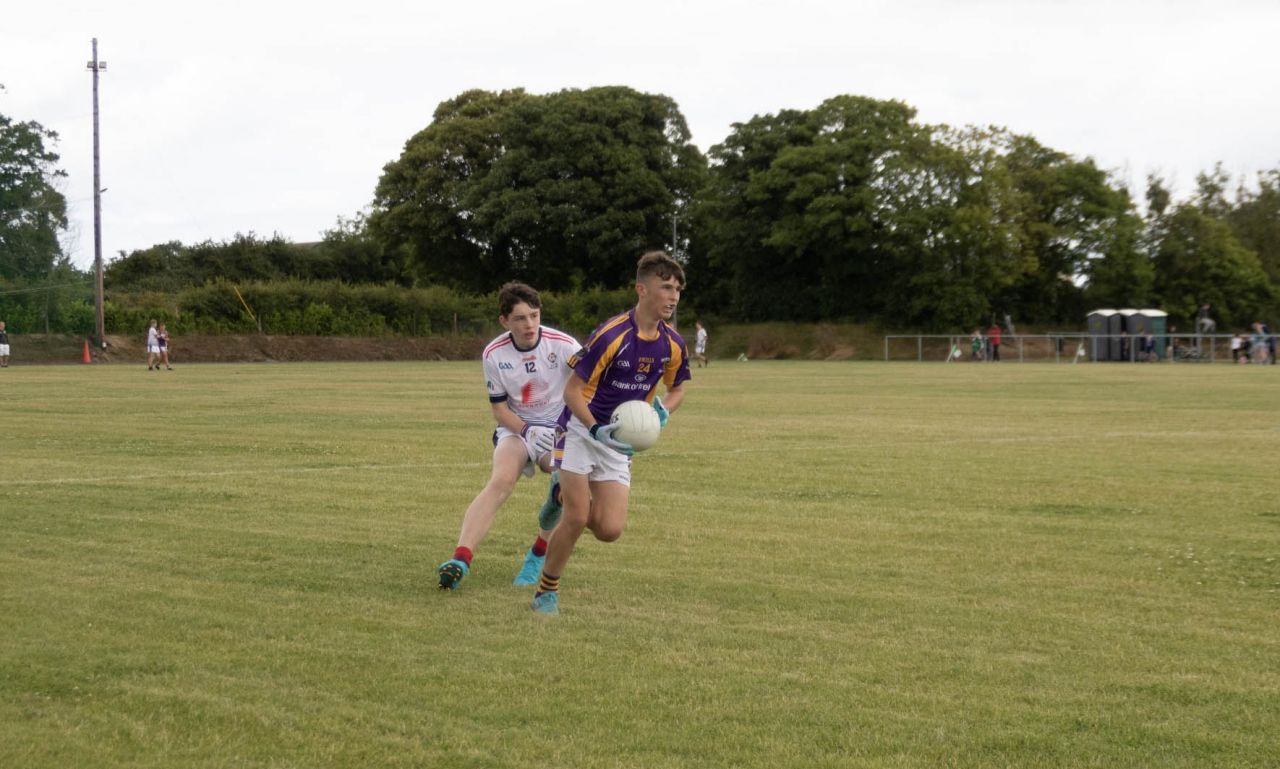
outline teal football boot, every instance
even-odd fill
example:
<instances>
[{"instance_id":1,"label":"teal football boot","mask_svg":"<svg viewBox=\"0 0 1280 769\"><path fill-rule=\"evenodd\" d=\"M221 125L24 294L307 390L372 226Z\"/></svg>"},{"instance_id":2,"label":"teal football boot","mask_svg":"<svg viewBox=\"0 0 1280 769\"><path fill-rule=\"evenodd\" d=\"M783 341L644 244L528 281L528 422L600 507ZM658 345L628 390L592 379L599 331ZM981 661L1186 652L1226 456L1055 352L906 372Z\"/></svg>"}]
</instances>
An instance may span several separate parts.
<instances>
[{"instance_id":1,"label":"teal football boot","mask_svg":"<svg viewBox=\"0 0 1280 769\"><path fill-rule=\"evenodd\" d=\"M548 495L539 512L538 523L541 530L548 531L554 529L560 519L563 512L563 505L557 500L560 490L559 480L560 476L558 470L551 473Z\"/></svg>"},{"instance_id":2,"label":"teal football boot","mask_svg":"<svg viewBox=\"0 0 1280 769\"><path fill-rule=\"evenodd\" d=\"M454 590L462 580L469 572L469 566L464 562L457 559L451 559L438 566L439 590Z\"/></svg>"},{"instance_id":3,"label":"teal football boot","mask_svg":"<svg viewBox=\"0 0 1280 769\"><path fill-rule=\"evenodd\" d=\"M536 593L530 606L535 613L547 615L559 615L558 600L558 591Z\"/></svg>"},{"instance_id":4,"label":"teal football boot","mask_svg":"<svg viewBox=\"0 0 1280 769\"><path fill-rule=\"evenodd\" d=\"M512 584L522 586L538 584L543 564L545 560L545 556L538 556L534 554L531 547L526 553L522 566L515 578Z\"/></svg>"}]
</instances>

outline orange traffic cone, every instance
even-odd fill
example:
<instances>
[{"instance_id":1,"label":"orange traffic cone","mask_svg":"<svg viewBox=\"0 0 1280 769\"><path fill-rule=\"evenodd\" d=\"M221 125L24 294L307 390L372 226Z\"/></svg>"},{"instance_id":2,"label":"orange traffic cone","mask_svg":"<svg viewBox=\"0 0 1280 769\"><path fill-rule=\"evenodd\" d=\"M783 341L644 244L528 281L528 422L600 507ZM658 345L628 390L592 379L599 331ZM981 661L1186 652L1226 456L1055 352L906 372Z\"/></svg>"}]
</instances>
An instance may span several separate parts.
<instances>
[{"instance_id":1,"label":"orange traffic cone","mask_svg":"<svg viewBox=\"0 0 1280 769\"><path fill-rule=\"evenodd\" d=\"M84 342L83 355L82 364L91 364L91 355L90 351L89 342L87 337Z\"/></svg>"}]
</instances>

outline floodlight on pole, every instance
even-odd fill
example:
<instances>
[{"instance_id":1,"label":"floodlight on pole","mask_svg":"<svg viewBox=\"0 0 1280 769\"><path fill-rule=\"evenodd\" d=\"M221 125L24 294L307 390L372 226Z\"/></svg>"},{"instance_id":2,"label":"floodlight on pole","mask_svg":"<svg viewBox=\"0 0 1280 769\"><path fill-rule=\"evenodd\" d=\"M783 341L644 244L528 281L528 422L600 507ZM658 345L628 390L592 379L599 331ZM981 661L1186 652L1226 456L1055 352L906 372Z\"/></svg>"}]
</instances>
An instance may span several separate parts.
<instances>
[{"instance_id":1,"label":"floodlight on pole","mask_svg":"<svg viewBox=\"0 0 1280 769\"><path fill-rule=\"evenodd\" d=\"M95 298L95 332L98 346L105 349L105 339L101 215L101 194L104 190L101 184L100 171L98 74L107 69L107 62L98 60L97 45L97 38L92 38L92 58L87 64L87 68L93 72L93 158L94 188Z\"/></svg>"}]
</instances>

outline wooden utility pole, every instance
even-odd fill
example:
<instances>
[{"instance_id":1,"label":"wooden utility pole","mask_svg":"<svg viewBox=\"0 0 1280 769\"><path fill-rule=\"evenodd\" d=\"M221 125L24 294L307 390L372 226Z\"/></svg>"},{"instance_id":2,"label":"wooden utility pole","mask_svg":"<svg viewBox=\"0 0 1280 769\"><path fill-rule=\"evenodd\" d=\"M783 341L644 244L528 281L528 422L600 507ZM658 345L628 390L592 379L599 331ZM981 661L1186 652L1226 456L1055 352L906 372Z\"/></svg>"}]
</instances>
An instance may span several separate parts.
<instances>
[{"instance_id":1,"label":"wooden utility pole","mask_svg":"<svg viewBox=\"0 0 1280 769\"><path fill-rule=\"evenodd\" d=\"M105 347L105 331L104 316L101 211L101 196L102 190L100 172L99 115L98 81L100 72L106 70L107 62L98 60L97 39L92 38L92 60L86 65L93 73L93 164L94 204L95 290L96 342L100 349Z\"/></svg>"}]
</instances>

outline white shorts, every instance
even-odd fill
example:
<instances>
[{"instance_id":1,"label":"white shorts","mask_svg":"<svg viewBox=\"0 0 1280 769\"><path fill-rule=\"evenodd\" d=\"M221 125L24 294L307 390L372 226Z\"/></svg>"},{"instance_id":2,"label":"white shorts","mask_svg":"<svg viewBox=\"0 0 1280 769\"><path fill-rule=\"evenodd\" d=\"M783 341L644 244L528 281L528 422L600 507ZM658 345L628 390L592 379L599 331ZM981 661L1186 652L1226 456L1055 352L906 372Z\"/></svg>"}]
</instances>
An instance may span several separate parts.
<instances>
[{"instance_id":1,"label":"white shorts","mask_svg":"<svg viewBox=\"0 0 1280 769\"><path fill-rule=\"evenodd\" d=\"M705 355L705 344L701 345L696 345L695 350L696 355Z\"/></svg>"},{"instance_id":2,"label":"white shorts","mask_svg":"<svg viewBox=\"0 0 1280 769\"><path fill-rule=\"evenodd\" d=\"M538 458L534 441L535 435L535 428L555 431L555 427L532 426L527 433L527 437L521 437L519 433L513 432L500 425L495 428L493 439L495 449L499 442L509 437L513 437L523 443L528 459L522 471L525 477L532 478L536 474Z\"/></svg>"},{"instance_id":3,"label":"white shorts","mask_svg":"<svg viewBox=\"0 0 1280 769\"><path fill-rule=\"evenodd\" d=\"M599 441L591 437L588 431L576 417L570 419L564 438L563 452L559 465L562 470L586 476L589 481L613 481L629 487L631 458L609 448Z\"/></svg>"},{"instance_id":4,"label":"white shorts","mask_svg":"<svg viewBox=\"0 0 1280 769\"><path fill-rule=\"evenodd\" d=\"M148 345L147 350L148 354L158 354L161 352L161 348L157 345Z\"/></svg>"},{"instance_id":5,"label":"white shorts","mask_svg":"<svg viewBox=\"0 0 1280 769\"><path fill-rule=\"evenodd\" d=\"M6 344L2 344L0 347L0 357L6 357L10 355L10 345Z\"/></svg>"}]
</instances>

